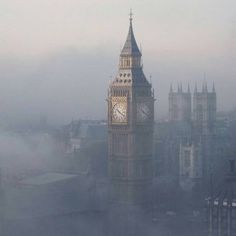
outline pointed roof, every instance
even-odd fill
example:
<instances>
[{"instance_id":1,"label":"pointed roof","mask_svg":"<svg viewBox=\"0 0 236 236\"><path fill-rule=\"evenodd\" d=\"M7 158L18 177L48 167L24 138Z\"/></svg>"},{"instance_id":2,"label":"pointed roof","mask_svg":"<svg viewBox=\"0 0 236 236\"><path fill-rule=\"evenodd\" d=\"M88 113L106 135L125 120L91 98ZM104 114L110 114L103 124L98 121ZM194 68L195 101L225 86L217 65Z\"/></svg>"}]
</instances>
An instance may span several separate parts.
<instances>
[{"instance_id":1,"label":"pointed roof","mask_svg":"<svg viewBox=\"0 0 236 236\"><path fill-rule=\"evenodd\" d=\"M128 34L126 40L126 41L123 48L121 52L121 56L131 55L136 56L141 56L141 53L138 47L134 36L132 24L132 11L130 14L130 22Z\"/></svg>"},{"instance_id":2,"label":"pointed roof","mask_svg":"<svg viewBox=\"0 0 236 236\"><path fill-rule=\"evenodd\" d=\"M215 89L215 85L213 81L213 83L212 92L215 93L216 92Z\"/></svg>"},{"instance_id":3,"label":"pointed roof","mask_svg":"<svg viewBox=\"0 0 236 236\"><path fill-rule=\"evenodd\" d=\"M202 85L202 92L208 93L206 92L208 92L207 83L205 80Z\"/></svg>"}]
</instances>

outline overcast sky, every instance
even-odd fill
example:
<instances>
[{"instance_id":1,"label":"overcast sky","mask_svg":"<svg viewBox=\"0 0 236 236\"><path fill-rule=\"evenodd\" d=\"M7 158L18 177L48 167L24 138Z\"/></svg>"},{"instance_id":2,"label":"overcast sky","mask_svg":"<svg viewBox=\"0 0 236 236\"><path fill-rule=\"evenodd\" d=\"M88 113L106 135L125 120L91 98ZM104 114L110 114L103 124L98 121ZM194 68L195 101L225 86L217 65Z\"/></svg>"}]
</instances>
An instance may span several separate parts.
<instances>
[{"instance_id":1,"label":"overcast sky","mask_svg":"<svg viewBox=\"0 0 236 236\"><path fill-rule=\"evenodd\" d=\"M87 1L71 0L0 0L0 98L1 116L2 120L23 121L34 119L44 114L52 121L67 122L72 119L83 118L106 118L106 107L105 98L110 76L116 76L119 54L127 34L129 21L128 16L131 7L135 16L133 21L135 34L138 44L142 46L144 70L147 77L152 76L153 86L156 92L157 102L156 113L160 118L167 113L167 94L170 83L176 84L179 80L183 82L183 87L187 87L188 81L193 89L196 81L200 89L205 74L210 88L215 80L218 98L218 111L235 108L236 74L236 0L142 0L130 1L93 0Z\"/></svg>"}]
</instances>

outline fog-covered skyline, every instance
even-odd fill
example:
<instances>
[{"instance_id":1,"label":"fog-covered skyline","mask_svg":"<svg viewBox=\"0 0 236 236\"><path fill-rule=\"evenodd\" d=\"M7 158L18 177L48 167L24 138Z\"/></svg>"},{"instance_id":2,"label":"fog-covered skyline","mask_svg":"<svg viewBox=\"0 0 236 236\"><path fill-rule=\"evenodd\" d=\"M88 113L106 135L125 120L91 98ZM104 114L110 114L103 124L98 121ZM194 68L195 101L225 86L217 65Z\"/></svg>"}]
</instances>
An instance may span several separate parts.
<instances>
[{"instance_id":1,"label":"fog-covered skyline","mask_svg":"<svg viewBox=\"0 0 236 236\"><path fill-rule=\"evenodd\" d=\"M50 121L67 122L72 119L85 118L91 119L106 118L106 94L110 78L115 76L118 68L119 53L125 40L128 28L128 17L129 9L133 8L134 18L134 31L138 44L142 46L144 69L147 79L151 74L153 86L156 92L157 102L156 112L160 118L167 113L167 98L170 82L174 85L181 81L186 88L189 82L192 90L196 81L200 89L205 74L210 89L215 81L218 98L218 110L226 110L235 108L235 97L236 85L235 81L236 37L236 14L234 1L192 0L128 1L99 1L51 0L33 1L27 0L19 1L15 0L9 1L3 0L0 4L0 30L1 34L0 49L0 67L1 117L5 120L14 122L34 119L42 114L46 115Z\"/></svg>"}]
</instances>

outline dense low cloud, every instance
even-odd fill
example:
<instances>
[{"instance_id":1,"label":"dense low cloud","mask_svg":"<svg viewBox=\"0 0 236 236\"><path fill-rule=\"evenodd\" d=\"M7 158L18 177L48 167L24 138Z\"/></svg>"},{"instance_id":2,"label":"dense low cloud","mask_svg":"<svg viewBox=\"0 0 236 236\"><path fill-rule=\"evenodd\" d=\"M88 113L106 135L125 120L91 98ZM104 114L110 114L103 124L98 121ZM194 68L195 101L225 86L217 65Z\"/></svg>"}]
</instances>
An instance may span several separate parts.
<instances>
[{"instance_id":1,"label":"dense low cloud","mask_svg":"<svg viewBox=\"0 0 236 236\"><path fill-rule=\"evenodd\" d=\"M12 178L14 176L18 176L22 173L33 170L37 171L40 170L46 170L54 160L55 152L55 146L50 136L45 133L39 133L35 134L26 132L22 133L19 132L17 133L1 131L0 134L0 163L2 174L6 177Z\"/></svg>"},{"instance_id":2,"label":"dense low cloud","mask_svg":"<svg viewBox=\"0 0 236 236\"><path fill-rule=\"evenodd\" d=\"M65 51L49 56L41 61L34 62L25 60L11 61L2 61L0 70L2 75L0 82L2 102L1 103L1 117L3 121L20 122L24 123L39 120L41 115L46 116L51 123L56 122L66 122L72 119L85 118L106 118L105 105L106 91L110 76L115 67L109 57L99 52L95 55L80 54L75 50L65 50Z\"/></svg>"},{"instance_id":3,"label":"dense low cloud","mask_svg":"<svg viewBox=\"0 0 236 236\"><path fill-rule=\"evenodd\" d=\"M1 112L0 116L2 125L13 123L39 122L40 117L45 116L50 123L63 123L68 122L73 119L83 118L84 119L106 119L106 103L107 89L109 85L109 81L115 77L118 68L119 52L117 51L105 49L98 49L91 53L83 53L73 48L69 48L47 56L39 58L17 58L1 58L0 69L1 78L0 82L1 100ZM210 54L198 55L194 56L186 53L181 55L180 52L170 51L160 51L156 53L144 49L143 54L144 71L148 80L151 80L155 91L155 95L157 99L156 106L156 117L162 117L166 115L168 110L168 93L171 82L176 89L178 82L183 82L183 89L187 89L187 84L189 83L192 91L196 82L200 90L204 78L208 82L209 90L212 88L212 83L215 82L217 92L218 104L218 110L227 110L235 107L234 98L236 89L235 76L236 73L234 63L235 55L233 51L228 52L226 51L221 52L216 50Z\"/></svg>"}]
</instances>

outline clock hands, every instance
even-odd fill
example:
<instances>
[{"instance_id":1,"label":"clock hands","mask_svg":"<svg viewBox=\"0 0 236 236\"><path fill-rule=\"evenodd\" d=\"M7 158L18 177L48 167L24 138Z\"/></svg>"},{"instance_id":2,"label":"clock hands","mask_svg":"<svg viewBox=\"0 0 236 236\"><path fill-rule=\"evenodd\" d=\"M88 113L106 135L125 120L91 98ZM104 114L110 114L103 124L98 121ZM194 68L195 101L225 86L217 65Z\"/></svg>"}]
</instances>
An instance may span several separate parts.
<instances>
[{"instance_id":1,"label":"clock hands","mask_svg":"<svg viewBox=\"0 0 236 236\"><path fill-rule=\"evenodd\" d=\"M124 117L125 116L125 112L122 112L118 109L117 108L117 112Z\"/></svg>"},{"instance_id":2,"label":"clock hands","mask_svg":"<svg viewBox=\"0 0 236 236\"><path fill-rule=\"evenodd\" d=\"M148 116L149 114L149 113L145 111L146 110L141 108L141 111L144 115Z\"/></svg>"},{"instance_id":3,"label":"clock hands","mask_svg":"<svg viewBox=\"0 0 236 236\"><path fill-rule=\"evenodd\" d=\"M150 115L150 109L148 105L143 103L139 104L137 106L137 120L141 122L144 121L148 120Z\"/></svg>"},{"instance_id":4,"label":"clock hands","mask_svg":"<svg viewBox=\"0 0 236 236\"><path fill-rule=\"evenodd\" d=\"M126 119L127 114L126 111L125 105L120 103L116 103L113 107L113 114L114 120L116 120L118 122L124 122Z\"/></svg>"},{"instance_id":5,"label":"clock hands","mask_svg":"<svg viewBox=\"0 0 236 236\"><path fill-rule=\"evenodd\" d=\"M112 116L112 123L115 124L127 124L128 120L127 121L128 116L127 118L128 113L127 108L127 98L125 97L113 97L111 102Z\"/></svg>"}]
</instances>

